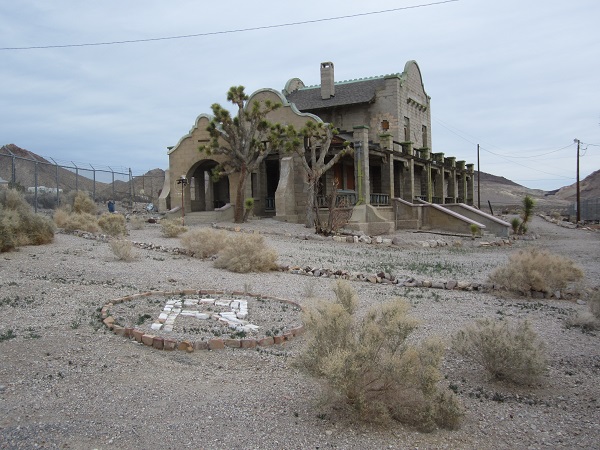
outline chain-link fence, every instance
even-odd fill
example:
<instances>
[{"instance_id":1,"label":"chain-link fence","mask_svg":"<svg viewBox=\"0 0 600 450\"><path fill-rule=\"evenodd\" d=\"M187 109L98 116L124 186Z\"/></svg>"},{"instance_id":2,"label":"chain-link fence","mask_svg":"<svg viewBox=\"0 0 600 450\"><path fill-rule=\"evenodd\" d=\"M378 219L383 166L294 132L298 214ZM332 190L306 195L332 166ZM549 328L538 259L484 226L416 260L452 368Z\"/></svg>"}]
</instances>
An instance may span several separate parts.
<instances>
[{"instance_id":1,"label":"chain-link fence","mask_svg":"<svg viewBox=\"0 0 600 450\"><path fill-rule=\"evenodd\" d=\"M30 202L37 213L38 208L53 209L61 205L66 195L73 191L86 191L94 201L101 203L109 200L120 201L125 206L132 206L134 202L157 203L164 179L164 174L133 176L131 169L120 168L114 169L109 166L101 167L89 164L71 163L71 165L59 164L51 158L53 162L29 154L21 156L14 153L6 146L1 146L0 151L0 178L8 185L24 191L26 199Z\"/></svg>"},{"instance_id":2,"label":"chain-link fence","mask_svg":"<svg viewBox=\"0 0 600 450\"><path fill-rule=\"evenodd\" d=\"M597 199L588 199L580 201L580 220L586 222L596 222L600 221L600 199L596 198ZM577 204L573 203L569 208L568 213L571 221L576 221L577 211Z\"/></svg>"}]
</instances>

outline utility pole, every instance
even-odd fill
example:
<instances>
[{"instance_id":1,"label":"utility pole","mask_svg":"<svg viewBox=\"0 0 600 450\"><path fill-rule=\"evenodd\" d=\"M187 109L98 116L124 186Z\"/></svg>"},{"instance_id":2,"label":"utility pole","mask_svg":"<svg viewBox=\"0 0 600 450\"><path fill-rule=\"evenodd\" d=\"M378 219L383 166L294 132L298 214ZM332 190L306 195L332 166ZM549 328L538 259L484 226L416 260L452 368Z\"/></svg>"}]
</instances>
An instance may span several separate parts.
<instances>
[{"instance_id":1,"label":"utility pole","mask_svg":"<svg viewBox=\"0 0 600 450\"><path fill-rule=\"evenodd\" d=\"M579 162L580 150L580 139L573 139L577 144L577 152L576 175L576 224L579 224L581 218L580 213L580 172L579 168L580 166Z\"/></svg>"},{"instance_id":2,"label":"utility pole","mask_svg":"<svg viewBox=\"0 0 600 450\"><path fill-rule=\"evenodd\" d=\"M478 194L478 209L482 210L481 209L480 200L481 187L480 178L481 169L480 171L480 146L481 145L477 144L477 167L478 165L477 172Z\"/></svg>"}]
</instances>

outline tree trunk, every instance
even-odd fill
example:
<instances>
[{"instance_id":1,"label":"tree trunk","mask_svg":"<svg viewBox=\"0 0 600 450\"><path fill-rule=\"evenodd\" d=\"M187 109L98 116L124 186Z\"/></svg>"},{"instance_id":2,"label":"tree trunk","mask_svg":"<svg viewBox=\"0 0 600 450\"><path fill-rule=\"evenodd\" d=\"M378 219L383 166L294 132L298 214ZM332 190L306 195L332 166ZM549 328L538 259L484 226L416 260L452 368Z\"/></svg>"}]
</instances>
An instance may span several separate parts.
<instances>
[{"instance_id":1,"label":"tree trunk","mask_svg":"<svg viewBox=\"0 0 600 450\"><path fill-rule=\"evenodd\" d=\"M243 165L239 173L239 176L236 194L236 200L234 208L234 223L242 223L244 220L244 213L245 187L247 176L247 169L245 165Z\"/></svg>"},{"instance_id":2,"label":"tree trunk","mask_svg":"<svg viewBox=\"0 0 600 450\"><path fill-rule=\"evenodd\" d=\"M315 226L315 217L316 197L315 199L316 192L316 188L315 183L310 180L309 179L307 189L307 200L306 215L305 228L311 228Z\"/></svg>"}]
</instances>

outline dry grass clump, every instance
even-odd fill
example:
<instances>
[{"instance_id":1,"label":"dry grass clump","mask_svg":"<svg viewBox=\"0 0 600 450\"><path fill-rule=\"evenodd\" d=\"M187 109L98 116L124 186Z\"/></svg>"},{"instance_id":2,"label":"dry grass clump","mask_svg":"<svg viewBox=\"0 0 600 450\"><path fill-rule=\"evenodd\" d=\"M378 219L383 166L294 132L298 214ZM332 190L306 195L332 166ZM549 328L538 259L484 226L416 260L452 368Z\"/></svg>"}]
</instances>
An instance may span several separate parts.
<instances>
[{"instance_id":1,"label":"dry grass clump","mask_svg":"<svg viewBox=\"0 0 600 450\"><path fill-rule=\"evenodd\" d=\"M600 330L600 289L596 288L587 296L587 302L589 310L584 312L580 312L568 318L566 323L567 327L578 327L585 331L591 331Z\"/></svg>"},{"instance_id":2,"label":"dry grass clump","mask_svg":"<svg viewBox=\"0 0 600 450\"><path fill-rule=\"evenodd\" d=\"M4 252L9 251L17 247L27 245L40 245L52 242L54 237L54 227L51 221L44 217L36 214L32 211L30 206L19 192L13 189L10 189L0 192L0 252Z\"/></svg>"},{"instance_id":3,"label":"dry grass clump","mask_svg":"<svg viewBox=\"0 0 600 450\"><path fill-rule=\"evenodd\" d=\"M132 216L129 220L129 227L134 230L140 230L144 229L145 225L145 221L143 217L137 216Z\"/></svg>"},{"instance_id":4,"label":"dry grass clump","mask_svg":"<svg viewBox=\"0 0 600 450\"><path fill-rule=\"evenodd\" d=\"M54 220L57 226L66 230L73 231L77 230L86 231L94 234L100 230L96 216L88 213L69 213L63 209L57 209L54 214Z\"/></svg>"},{"instance_id":5,"label":"dry grass clump","mask_svg":"<svg viewBox=\"0 0 600 450\"><path fill-rule=\"evenodd\" d=\"M214 264L218 268L223 268L233 272L241 273L256 272L266 272L274 269L276 266L277 253L272 249L266 246L262 236L253 234L239 234L228 238L225 247L219 252Z\"/></svg>"},{"instance_id":6,"label":"dry grass clump","mask_svg":"<svg viewBox=\"0 0 600 450\"><path fill-rule=\"evenodd\" d=\"M112 251L115 256L119 260L127 262L131 262L137 258L133 248L133 244L129 241L125 239L112 239L109 244Z\"/></svg>"},{"instance_id":7,"label":"dry grass clump","mask_svg":"<svg viewBox=\"0 0 600 450\"><path fill-rule=\"evenodd\" d=\"M583 271L571 260L563 256L553 254L547 251L534 248L521 250L510 256L507 265L497 268L489 277L490 282L501 286L510 291L527 295L532 291L553 292L566 288L568 283L580 280L583 276Z\"/></svg>"},{"instance_id":8,"label":"dry grass clump","mask_svg":"<svg viewBox=\"0 0 600 450\"><path fill-rule=\"evenodd\" d=\"M65 205L54 212L53 218L56 225L60 228L70 231L80 230L95 233L99 231L98 221L96 216L97 212L97 208L94 202L85 192L79 191L68 193Z\"/></svg>"},{"instance_id":9,"label":"dry grass clump","mask_svg":"<svg viewBox=\"0 0 600 450\"><path fill-rule=\"evenodd\" d=\"M188 228L183 225L181 219L175 219L173 220L165 219L160 221L161 227L161 231L163 235L168 238L173 238L178 236L188 231Z\"/></svg>"},{"instance_id":10,"label":"dry grass clump","mask_svg":"<svg viewBox=\"0 0 600 450\"><path fill-rule=\"evenodd\" d=\"M505 380L517 384L531 384L538 381L545 372L547 367L544 346L528 321L522 321L511 325L506 321L495 321L488 319L481 319L471 326L465 328L457 333L453 339L453 346L461 355L474 361L484 367L494 380Z\"/></svg>"},{"instance_id":11,"label":"dry grass clump","mask_svg":"<svg viewBox=\"0 0 600 450\"><path fill-rule=\"evenodd\" d=\"M67 200L67 204L71 206L71 212L78 214L87 213L95 216L97 213L97 206L89 195L82 191L78 191L74 194L69 194Z\"/></svg>"},{"instance_id":12,"label":"dry grass clump","mask_svg":"<svg viewBox=\"0 0 600 450\"><path fill-rule=\"evenodd\" d=\"M357 318L356 311L358 303L356 294L347 282L338 281L335 288L336 300L332 302L321 302L304 313L304 322L309 334L309 340L305 350L299 358L299 364L312 375L324 380L331 391L336 393L359 413L362 419L378 421L395 420L415 426L424 431L432 431L436 426L453 429L458 427L463 416L463 410L459 402L452 392L440 391L438 386L441 376L439 368L444 352L442 343L437 340L429 340L421 344L410 344L405 341L418 326L418 322L408 315L409 307L405 301L399 299L369 310L363 318Z\"/></svg>"},{"instance_id":13,"label":"dry grass clump","mask_svg":"<svg viewBox=\"0 0 600 450\"><path fill-rule=\"evenodd\" d=\"M194 253L194 257L203 259L213 256L226 247L228 239L227 233L209 228L200 228L189 231L180 238L183 246Z\"/></svg>"},{"instance_id":14,"label":"dry grass clump","mask_svg":"<svg viewBox=\"0 0 600 450\"><path fill-rule=\"evenodd\" d=\"M98 224L102 231L107 234L114 237L127 235L126 219L122 214L112 213L104 213L98 220Z\"/></svg>"}]
</instances>

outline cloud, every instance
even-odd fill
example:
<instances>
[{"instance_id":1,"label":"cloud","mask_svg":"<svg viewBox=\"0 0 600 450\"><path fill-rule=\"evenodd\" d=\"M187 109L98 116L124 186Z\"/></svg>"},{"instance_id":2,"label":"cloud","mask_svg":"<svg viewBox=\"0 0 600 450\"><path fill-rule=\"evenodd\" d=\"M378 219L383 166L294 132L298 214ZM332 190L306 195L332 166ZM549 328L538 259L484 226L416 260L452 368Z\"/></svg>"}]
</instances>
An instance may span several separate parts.
<instances>
[{"instance_id":1,"label":"cloud","mask_svg":"<svg viewBox=\"0 0 600 450\"><path fill-rule=\"evenodd\" d=\"M571 2L516 1L482 2L463 0L442 5L282 28L144 43L40 50L2 51L0 104L1 143L13 143L43 155L132 167L137 172L168 165L166 146L173 145L190 129L199 113L209 112L212 102L224 103L229 86L243 84L249 93L264 86L281 90L288 79L298 76L308 84L319 84L319 62L334 61L338 81L403 71L406 60L415 59L421 66L426 90L432 97L432 136L434 150L476 163L476 144L503 157L484 152L482 170L516 180L528 180L526 186L552 189L574 181L574 150L571 146L549 158L521 158L570 145L575 137L589 143L600 143L600 93L596 85L600 62L596 56L600 35L595 20L600 14L600 4L594 0ZM286 23L396 8L400 3L389 1L305 1L301 5L285 2L200 3L187 0L76 3L60 0L49 2L26 0L0 5L0 25L4 32L0 47L101 42L214 32ZM600 152L589 146L582 177L600 167ZM420 4L406 1L401 6Z\"/></svg>"}]
</instances>

